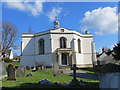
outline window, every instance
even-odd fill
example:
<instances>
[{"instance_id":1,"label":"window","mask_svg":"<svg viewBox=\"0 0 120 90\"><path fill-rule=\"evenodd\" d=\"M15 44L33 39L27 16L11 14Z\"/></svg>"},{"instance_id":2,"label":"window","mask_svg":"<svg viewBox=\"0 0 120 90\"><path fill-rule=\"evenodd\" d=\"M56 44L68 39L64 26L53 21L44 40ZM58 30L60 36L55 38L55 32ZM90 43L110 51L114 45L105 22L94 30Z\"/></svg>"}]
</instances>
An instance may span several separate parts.
<instances>
[{"instance_id":1,"label":"window","mask_svg":"<svg viewBox=\"0 0 120 90\"><path fill-rule=\"evenodd\" d=\"M64 29L61 29L61 32L64 32Z\"/></svg>"},{"instance_id":2,"label":"window","mask_svg":"<svg viewBox=\"0 0 120 90\"><path fill-rule=\"evenodd\" d=\"M38 42L39 46L39 54L44 54L44 39L40 39Z\"/></svg>"},{"instance_id":3,"label":"window","mask_svg":"<svg viewBox=\"0 0 120 90\"><path fill-rule=\"evenodd\" d=\"M81 53L81 42L79 38L78 41L78 53Z\"/></svg>"},{"instance_id":4,"label":"window","mask_svg":"<svg viewBox=\"0 0 120 90\"><path fill-rule=\"evenodd\" d=\"M67 39L63 37L61 37L60 40L60 48L66 48L66 41Z\"/></svg>"}]
</instances>

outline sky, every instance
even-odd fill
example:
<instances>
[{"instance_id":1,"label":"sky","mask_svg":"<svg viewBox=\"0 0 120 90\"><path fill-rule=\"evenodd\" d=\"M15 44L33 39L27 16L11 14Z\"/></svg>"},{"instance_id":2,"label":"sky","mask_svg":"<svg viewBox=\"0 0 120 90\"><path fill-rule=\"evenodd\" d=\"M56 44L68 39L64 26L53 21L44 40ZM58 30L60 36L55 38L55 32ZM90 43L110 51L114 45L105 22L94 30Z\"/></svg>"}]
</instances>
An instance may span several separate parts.
<instances>
[{"instance_id":1,"label":"sky","mask_svg":"<svg viewBox=\"0 0 120 90\"><path fill-rule=\"evenodd\" d=\"M60 27L63 27L71 30L75 30L81 33L83 33L87 30L90 34L93 34L93 36L95 44L95 48L97 52L101 52L101 48L104 47L112 48L118 41L118 3L116 2L45 2L44 0L31 2L8 2L8 0L6 2L2 2L2 22L10 22L18 28L19 32L19 39L15 42L20 45L20 44L21 42L21 33L27 33L29 28L31 28L32 32L36 33L37 32L45 31L46 30L53 29L54 27L54 23L56 15L57 16L60 23ZM20 46L18 50L14 50L14 53L20 55Z\"/></svg>"}]
</instances>

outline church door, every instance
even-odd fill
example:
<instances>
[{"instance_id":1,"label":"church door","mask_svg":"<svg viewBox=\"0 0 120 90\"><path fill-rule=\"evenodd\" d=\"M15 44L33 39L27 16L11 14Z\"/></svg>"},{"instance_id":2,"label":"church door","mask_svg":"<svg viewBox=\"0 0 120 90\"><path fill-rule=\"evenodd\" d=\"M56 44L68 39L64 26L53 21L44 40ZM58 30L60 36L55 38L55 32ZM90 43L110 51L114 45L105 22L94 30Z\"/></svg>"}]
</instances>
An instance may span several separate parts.
<instances>
[{"instance_id":1,"label":"church door","mask_svg":"<svg viewBox=\"0 0 120 90\"><path fill-rule=\"evenodd\" d=\"M67 65L68 54L66 53L62 53L62 65Z\"/></svg>"}]
</instances>

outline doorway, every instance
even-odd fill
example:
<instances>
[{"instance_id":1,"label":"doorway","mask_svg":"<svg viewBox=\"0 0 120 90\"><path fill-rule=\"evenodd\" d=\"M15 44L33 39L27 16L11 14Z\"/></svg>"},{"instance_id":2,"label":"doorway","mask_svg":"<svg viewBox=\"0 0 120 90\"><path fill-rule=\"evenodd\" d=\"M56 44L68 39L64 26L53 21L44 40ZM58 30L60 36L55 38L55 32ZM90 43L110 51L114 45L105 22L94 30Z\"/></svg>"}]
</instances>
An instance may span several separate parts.
<instances>
[{"instance_id":1,"label":"doorway","mask_svg":"<svg viewBox=\"0 0 120 90\"><path fill-rule=\"evenodd\" d=\"M67 65L68 59L68 53L62 53L62 65Z\"/></svg>"}]
</instances>

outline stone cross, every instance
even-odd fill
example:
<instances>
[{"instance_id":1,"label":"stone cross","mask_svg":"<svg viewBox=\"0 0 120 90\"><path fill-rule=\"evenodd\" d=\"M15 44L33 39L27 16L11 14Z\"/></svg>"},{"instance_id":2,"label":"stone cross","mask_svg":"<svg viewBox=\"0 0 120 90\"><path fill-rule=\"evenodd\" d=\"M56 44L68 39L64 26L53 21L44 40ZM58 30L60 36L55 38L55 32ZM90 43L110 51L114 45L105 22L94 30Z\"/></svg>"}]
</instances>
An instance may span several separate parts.
<instances>
[{"instance_id":1,"label":"stone cross","mask_svg":"<svg viewBox=\"0 0 120 90\"><path fill-rule=\"evenodd\" d=\"M73 67L70 69L73 70L73 81L77 81L76 76L76 70L78 70L78 66L77 68L75 63L74 65L73 63Z\"/></svg>"},{"instance_id":2,"label":"stone cross","mask_svg":"<svg viewBox=\"0 0 120 90\"><path fill-rule=\"evenodd\" d=\"M7 72L8 78L7 80L11 80L15 81L16 80L15 75L15 69L13 65L11 64L9 64L7 68Z\"/></svg>"}]
</instances>

